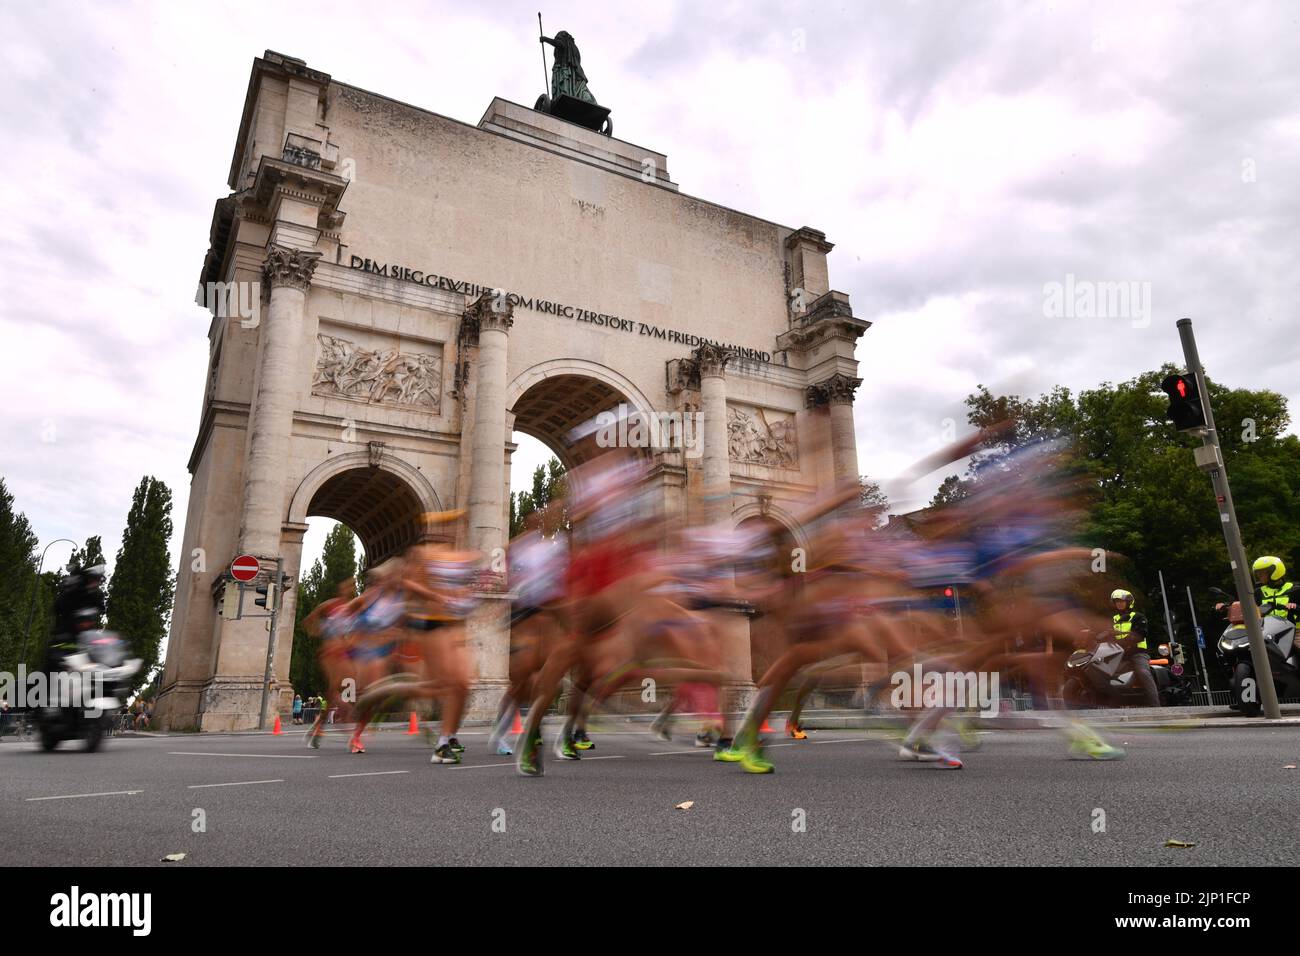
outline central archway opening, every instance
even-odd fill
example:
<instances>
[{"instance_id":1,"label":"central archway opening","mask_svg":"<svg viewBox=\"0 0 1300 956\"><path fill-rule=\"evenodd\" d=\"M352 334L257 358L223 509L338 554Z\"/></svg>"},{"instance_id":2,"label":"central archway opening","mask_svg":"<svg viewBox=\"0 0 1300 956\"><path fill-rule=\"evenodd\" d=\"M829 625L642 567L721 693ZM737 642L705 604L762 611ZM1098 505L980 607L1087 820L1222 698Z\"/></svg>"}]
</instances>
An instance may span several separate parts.
<instances>
[{"instance_id":1,"label":"central archway opening","mask_svg":"<svg viewBox=\"0 0 1300 956\"><path fill-rule=\"evenodd\" d=\"M514 416L512 442L515 447L510 460L511 535L521 531L519 515L534 508L539 491L545 499L568 471L595 457L602 450L591 441L575 441L575 432L590 428L601 413L626 414L633 405L624 392L604 381L582 374L559 374L540 379L517 398L511 411Z\"/></svg>"},{"instance_id":2,"label":"central archway opening","mask_svg":"<svg viewBox=\"0 0 1300 956\"><path fill-rule=\"evenodd\" d=\"M569 374L549 377L532 386L519 397L512 410L515 416L514 431L542 442L568 470L593 457L589 443L583 446L584 450L575 450L571 436L575 429L593 420L602 412L618 413L620 406L630 407L629 398L609 384L587 376Z\"/></svg>"},{"instance_id":3,"label":"central archway opening","mask_svg":"<svg viewBox=\"0 0 1300 956\"><path fill-rule=\"evenodd\" d=\"M307 509L308 519L325 518L347 525L357 536L364 552L366 565L372 567L403 550L417 540L422 509L419 498L413 489L397 475L377 467L360 467L341 472L325 481L312 497Z\"/></svg>"}]
</instances>

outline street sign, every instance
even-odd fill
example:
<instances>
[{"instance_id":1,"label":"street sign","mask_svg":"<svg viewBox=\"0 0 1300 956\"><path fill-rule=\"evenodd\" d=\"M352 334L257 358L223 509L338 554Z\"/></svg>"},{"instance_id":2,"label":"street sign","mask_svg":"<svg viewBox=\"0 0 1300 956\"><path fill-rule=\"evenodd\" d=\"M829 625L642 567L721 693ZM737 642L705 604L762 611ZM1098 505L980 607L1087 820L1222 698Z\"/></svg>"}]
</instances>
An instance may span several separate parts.
<instances>
[{"instance_id":1,"label":"street sign","mask_svg":"<svg viewBox=\"0 0 1300 956\"><path fill-rule=\"evenodd\" d=\"M256 557L246 554L235 557L230 566L231 576L238 582L249 582L256 578L260 572L260 563Z\"/></svg>"},{"instance_id":2,"label":"street sign","mask_svg":"<svg viewBox=\"0 0 1300 956\"><path fill-rule=\"evenodd\" d=\"M1203 630L1199 626L1195 628L1198 647L1203 649L1205 646Z\"/></svg>"}]
</instances>

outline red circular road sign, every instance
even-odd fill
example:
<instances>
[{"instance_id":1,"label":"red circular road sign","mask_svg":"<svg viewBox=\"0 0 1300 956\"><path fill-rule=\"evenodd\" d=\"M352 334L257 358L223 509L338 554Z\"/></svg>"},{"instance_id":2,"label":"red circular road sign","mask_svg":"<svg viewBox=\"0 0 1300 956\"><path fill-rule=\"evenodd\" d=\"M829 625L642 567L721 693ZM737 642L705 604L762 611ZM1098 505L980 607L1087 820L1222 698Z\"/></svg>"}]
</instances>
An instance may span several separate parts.
<instances>
[{"instance_id":1,"label":"red circular road sign","mask_svg":"<svg viewBox=\"0 0 1300 956\"><path fill-rule=\"evenodd\" d=\"M245 554L235 558L230 565L231 576L237 581L246 582L252 581L260 572L260 563L256 557Z\"/></svg>"}]
</instances>

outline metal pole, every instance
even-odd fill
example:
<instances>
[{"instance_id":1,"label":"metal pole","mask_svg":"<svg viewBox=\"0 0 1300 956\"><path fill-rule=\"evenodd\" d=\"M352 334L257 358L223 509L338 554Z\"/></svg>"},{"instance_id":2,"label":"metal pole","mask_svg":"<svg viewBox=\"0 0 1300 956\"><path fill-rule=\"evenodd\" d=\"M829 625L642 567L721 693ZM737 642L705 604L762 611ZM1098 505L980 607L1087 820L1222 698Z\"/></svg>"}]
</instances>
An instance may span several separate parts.
<instances>
[{"instance_id":1,"label":"metal pole","mask_svg":"<svg viewBox=\"0 0 1300 956\"><path fill-rule=\"evenodd\" d=\"M1236 587L1250 644L1257 688L1265 717L1269 719L1279 719L1280 710L1263 637L1260 614L1254 599L1254 584L1251 578L1216 430L1204 372L1200 362L1190 318L1182 318L1176 323L1189 373L1196 378L1206 425L1202 448L1196 454L1198 466L1207 471L1213 484Z\"/></svg>"},{"instance_id":2,"label":"metal pole","mask_svg":"<svg viewBox=\"0 0 1300 956\"><path fill-rule=\"evenodd\" d=\"M539 10L538 14L539 30L539 43L543 58L544 82L548 100L550 99L549 79L549 75L546 64L545 44L540 42L540 38L544 38L544 31L542 25L542 16Z\"/></svg>"},{"instance_id":3,"label":"metal pole","mask_svg":"<svg viewBox=\"0 0 1300 956\"><path fill-rule=\"evenodd\" d=\"M960 602L959 588L953 584L953 592L956 615L956 619L959 641L964 641L964 636L963 623Z\"/></svg>"},{"instance_id":4,"label":"metal pole","mask_svg":"<svg viewBox=\"0 0 1300 956\"><path fill-rule=\"evenodd\" d=\"M1170 617L1170 611L1166 593L1162 570L1158 570L1158 574L1160 585L1162 600L1164 608L1166 628L1169 641L1172 644L1175 640Z\"/></svg>"},{"instance_id":5,"label":"metal pole","mask_svg":"<svg viewBox=\"0 0 1300 956\"><path fill-rule=\"evenodd\" d=\"M1202 645L1203 641L1196 619L1192 595L1189 585L1186 589L1190 609L1194 632L1197 636L1197 649L1201 667L1201 677L1207 696L1207 704L1209 701L1210 689L1208 679L1208 672L1206 668Z\"/></svg>"},{"instance_id":6,"label":"metal pole","mask_svg":"<svg viewBox=\"0 0 1300 956\"><path fill-rule=\"evenodd\" d=\"M264 672L258 730L265 730L268 715L269 689L272 678L273 663L277 640L277 625L279 610L281 603L280 585L282 570L282 558L277 557L274 577L268 590L268 596L275 595L269 619L269 627L268 650Z\"/></svg>"},{"instance_id":7,"label":"metal pole","mask_svg":"<svg viewBox=\"0 0 1300 956\"><path fill-rule=\"evenodd\" d=\"M43 571L43 563L49 547L56 543L63 542L72 543L75 547L78 543L70 539L55 539L46 545L42 553L32 587L32 597L29 608L29 615L27 620L21 654L16 663L25 663L27 650L36 603L36 598L40 584L40 577Z\"/></svg>"}]
</instances>

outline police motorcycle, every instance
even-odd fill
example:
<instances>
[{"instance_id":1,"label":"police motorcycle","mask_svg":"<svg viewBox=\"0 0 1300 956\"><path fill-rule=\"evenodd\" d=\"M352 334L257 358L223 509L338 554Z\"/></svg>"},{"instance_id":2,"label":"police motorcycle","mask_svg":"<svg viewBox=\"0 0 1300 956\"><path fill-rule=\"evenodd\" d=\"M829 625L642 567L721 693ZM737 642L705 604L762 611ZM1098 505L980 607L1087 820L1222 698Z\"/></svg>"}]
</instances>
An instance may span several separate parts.
<instances>
[{"instance_id":1,"label":"police motorcycle","mask_svg":"<svg viewBox=\"0 0 1300 956\"><path fill-rule=\"evenodd\" d=\"M103 607L102 594L103 567L97 566L68 577L56 602L57 635L46 656L44 697L32 708L42 749L52 751L65 740L83 740L86 752L95 752L115 724L128 692L130 680L144 663L138 658L127 659L127 644L116 634L97 627Z\"/></svg>"},{"instance_id":2,"label":"police motorcycle","mask_svg":"<svg viewBox=\"0 0 1300 956\"><path fill-rule=\"evenodd\" d=\"M1232 697L1230 708L1247 716L1259 716L1262 707L1248 635L1240 602L1218 588L1210 589L1227 600L1223 608L1226 613L1228 625L1218 640L1217 649L1227 669ZM1295 624L1286 618L1266 614L1261 621L1265 647L1276 692L1279 698L1300 696L1300 656L1297 652Z\"/></svg>"},{"instance_id":3,"label":"police motorcycle","mask_svg":"<svg viewBox=\"0 0 1300 956\"><path fill-rule=\"evenodd\" d=\"M1144 700L1143 690L1135 684L1132 664L1125 660L1123 647L1114 640L1114 631L1106 630L1097 635L1097 644L1090 650L1075 650L1067 660L1062 695L1066 707L1070 709L1086 709L1096 707L1141 706ZM1150 669L1157 688L1162 706L1183 706L1192 704L1191 688L1184 674L1185 655L1181 644L1169 642L1158 645L1158 656L1150 660Z\"/></svg>"}]
</instances>

